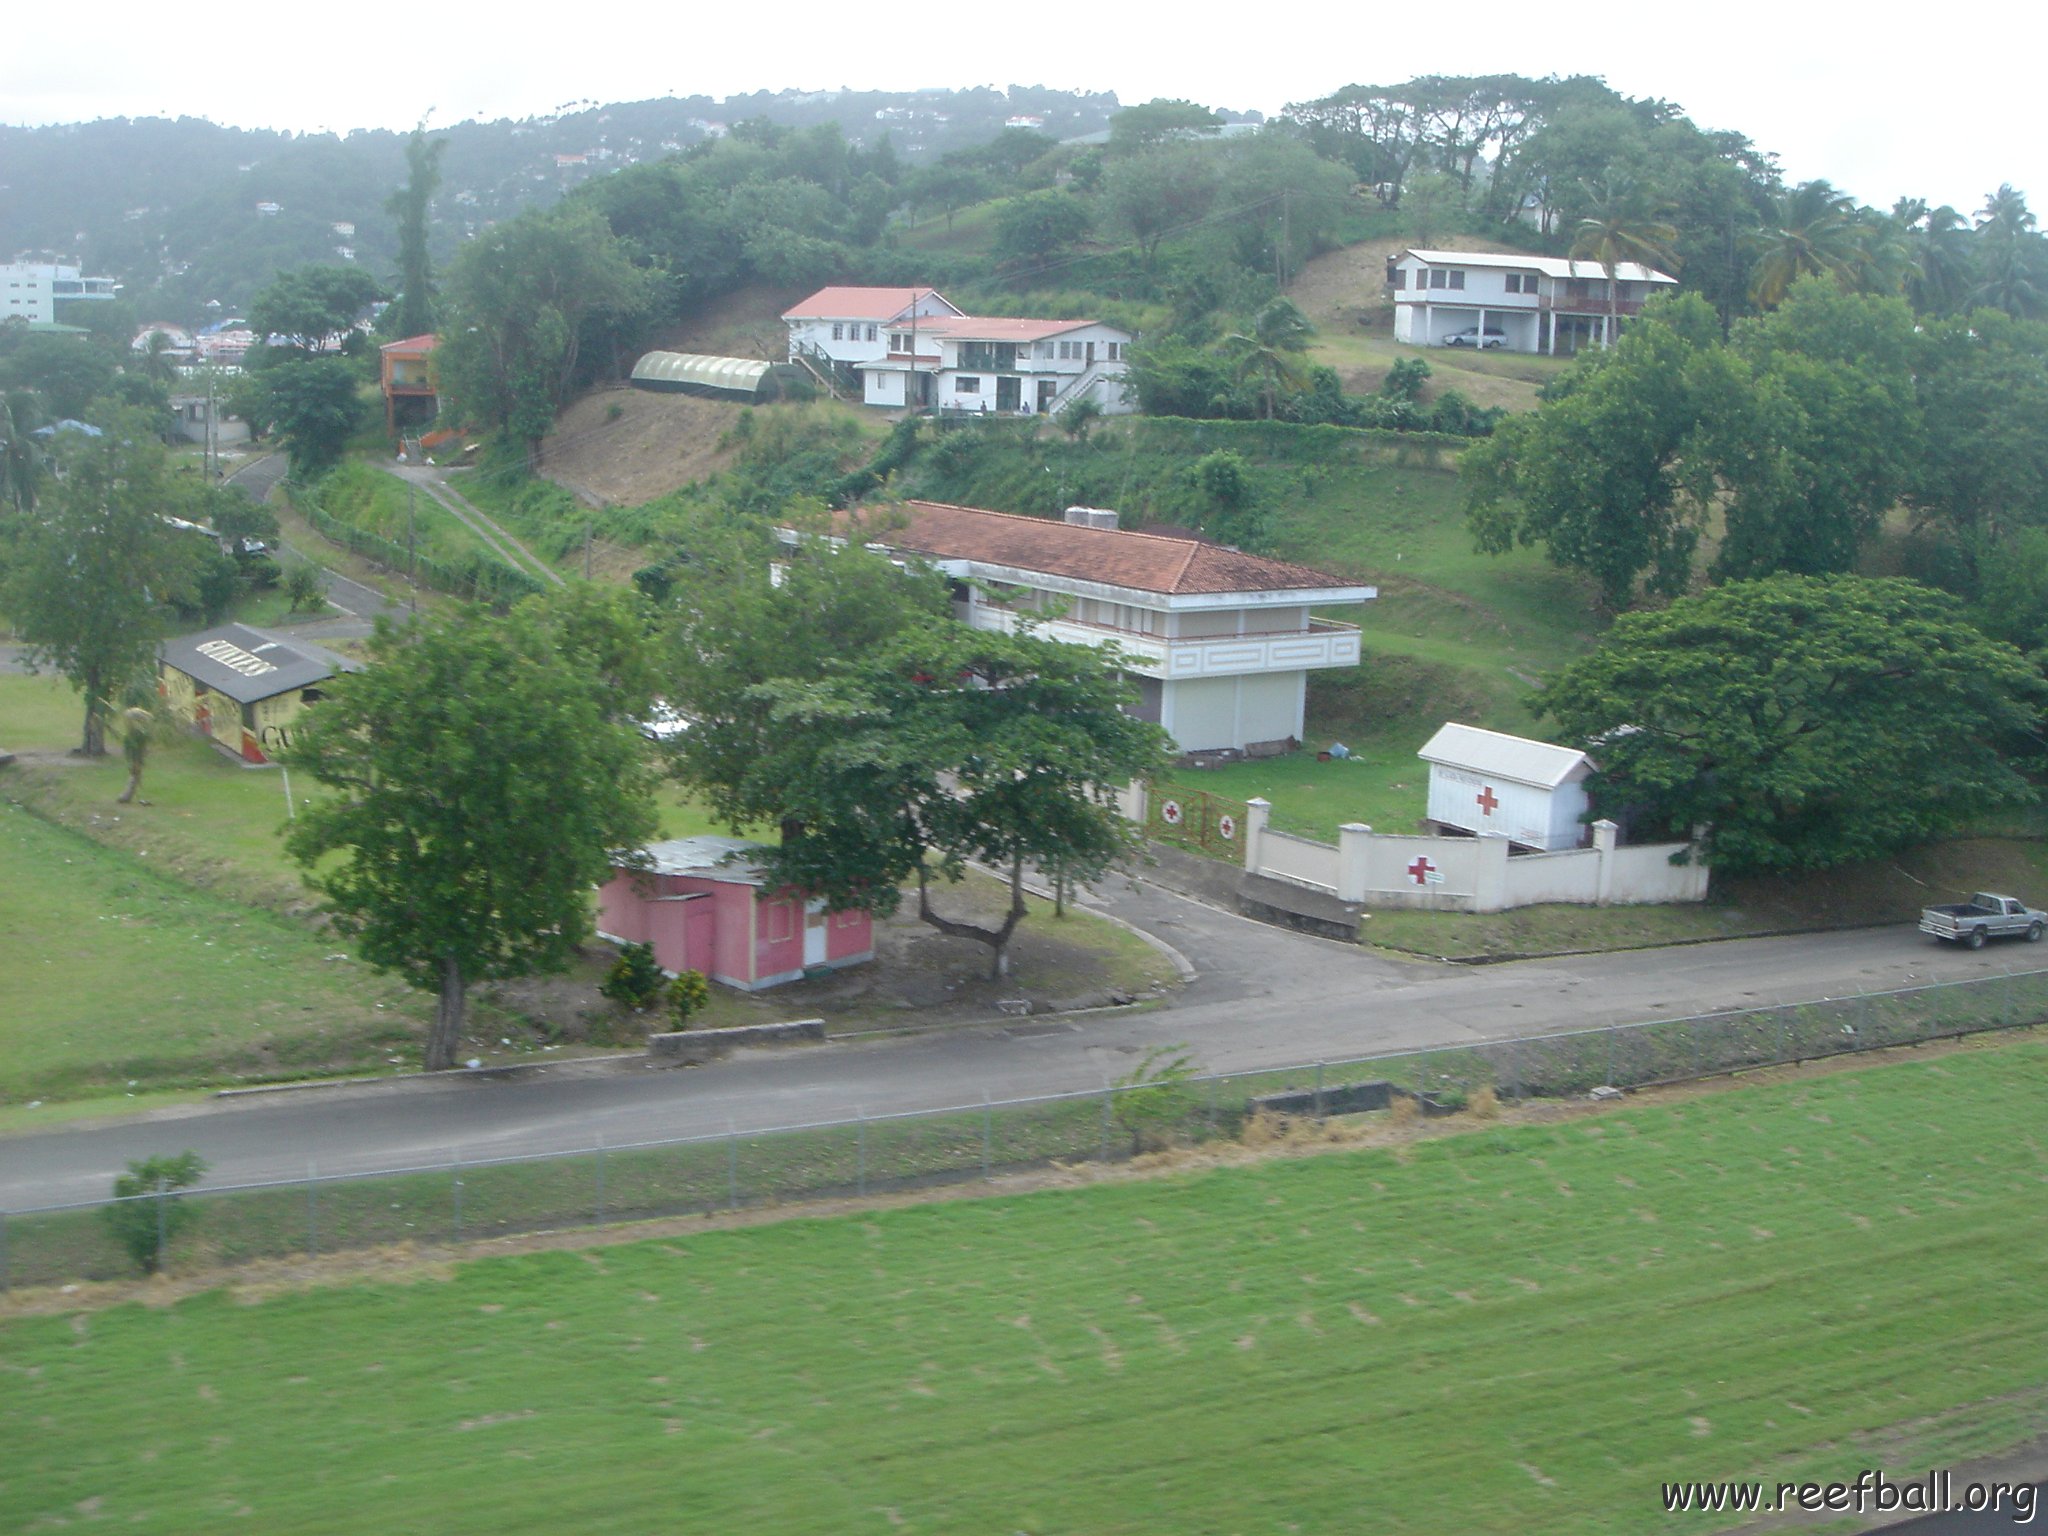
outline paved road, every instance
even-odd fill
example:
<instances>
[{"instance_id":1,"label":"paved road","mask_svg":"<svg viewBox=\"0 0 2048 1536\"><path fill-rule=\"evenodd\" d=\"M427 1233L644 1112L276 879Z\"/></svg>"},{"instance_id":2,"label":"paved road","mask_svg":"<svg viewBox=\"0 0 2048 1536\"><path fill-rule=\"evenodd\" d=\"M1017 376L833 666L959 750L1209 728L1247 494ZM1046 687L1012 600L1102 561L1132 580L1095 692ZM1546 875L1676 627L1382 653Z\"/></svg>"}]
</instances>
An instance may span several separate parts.
<instances>
[{"instance_id":1,"label":"paved road","mask_svg":"<svg viewBox=\"0 0 2048 1536\"><path fill-rule=\"evenodd\" d=\"M465 1157L512 1155L685 1135L754 1129L1093 1087L1126 1073L1137 1055L1156 1045L1190 1045L1206 1069L1239 1070L1849 993L2022 968L2044 957L2035 948L1947 951L1901 928L1786 939L1766 939L1479 968L1412 964L1249 922L1143 884L1110 893L1116 911L1184 951L1201 972L1172 1006L1148 1013L1099 1013L1065 1021L1030 1020L784 1052L748 1053L704 1070L565 1075L524 1082L458 1078L403 1087L264 1095L115 1124L0 1139L0 1209L100 1197L126 1160L189 1145L208 1158L214 1183L303 1176L310 1160L329 1175L442 1162L458 1147Z\"/></svg>"},{"instance_id":2,"label":"paved road","mask_svg":"<svg viewBox=\"0 0 2048 1536\"><path fill-rule=\"evenodd\" d=\"M294 634L313 640L332 640L367 637L371 632L379 615L401 616L405 609L374 589L322 566L323 592L337 616L291 625ZM288 458L280 452L251 462L227 477L226 483L242 490L259 502L266 502L288 471ZM285 553L319 567L317 556L300 550L286 541L281 541Z\"/></svg>"}]
</instances>

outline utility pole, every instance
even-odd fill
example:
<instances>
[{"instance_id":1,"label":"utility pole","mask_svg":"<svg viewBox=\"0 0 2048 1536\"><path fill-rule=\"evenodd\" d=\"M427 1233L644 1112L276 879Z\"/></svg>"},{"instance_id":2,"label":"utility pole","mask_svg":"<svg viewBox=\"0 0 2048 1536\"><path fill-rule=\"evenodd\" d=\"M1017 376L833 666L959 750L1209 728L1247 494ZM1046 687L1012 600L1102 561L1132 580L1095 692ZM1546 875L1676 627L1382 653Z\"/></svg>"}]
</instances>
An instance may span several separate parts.
<instances>
[{"instance_id":1,"label":"utility pole","mask_svg":"<svg viewBox=\"0 0 2048 1536\"><path fill-rule=\"evenodd\" d=\"M409 613L417 614L416 539L416 484L408 478L408 537L407 541L409 593Z\"/></svg>"}]
</instances>

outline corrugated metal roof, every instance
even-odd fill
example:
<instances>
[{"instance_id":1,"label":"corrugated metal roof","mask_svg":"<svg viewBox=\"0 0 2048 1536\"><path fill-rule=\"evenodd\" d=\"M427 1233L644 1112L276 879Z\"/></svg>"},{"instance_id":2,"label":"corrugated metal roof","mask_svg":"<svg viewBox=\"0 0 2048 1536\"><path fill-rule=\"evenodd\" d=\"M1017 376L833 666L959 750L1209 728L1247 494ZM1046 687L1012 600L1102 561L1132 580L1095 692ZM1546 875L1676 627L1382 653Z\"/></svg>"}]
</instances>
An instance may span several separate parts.
<instances>
[{"instance_id":1,"label":"corrugated metal roof","mask_svg":"<svg viewBox=\"0 0 2048 1536\"><path fill-rule=\"evenodd\" d=\"M323 681L339 672L360 670L356 663L304 640L290 640L236 622L206 631L163 641L158 653L162 662L239 703L251 703Z\"/></svg>"},{"instance_id":2,"label":"corrugated metal roof","mask_svg":"<svg viewBox=\"0 0 2048 1536\"><path fill-rule=\"evenodd\" d=\"M1512 270L1533 270L1553 278L1603 279L1606 275L1605 268L1599 262L1507 253L1473 252L1416 249L1412 248L1401 253L1431 265L1457 265ZM1618 280L1676 284L1678 280L1672 276L1636 263L1616 263L1615 274Z\"/></svg>"},{"instance_id":3,"label":"corrugated metal roof","mask_svg":"<svg viewBox=\"0 0 2048 1536\"><path fill-rule=\"evenodd\" d=\"M659 351L645 354L636 362L631 377L634 384L642 388L699 391L753 396L759 392L773 365L765 361Z\"/></svg>"},{"instance_id":4,"label":"corrugated metal roof","mask_svg":"<svg viewBox=\"0 0 2048 1536\"><path fill-rule=\"evenodd\" d=\"M1424 761L1460 768L1540 788L1556 788L1582 766L1591 769L1592 761L1583 751L1455 723L1445 723L1417 754Z\"/></svg>"},{"instance_id":5,"label":"corrugated metal roof","mask_svg":"<svg viewBox=\"0 0 2048 1536\"><path fill-rule=\"evenodd\" d=\"M750 855L766 846L754 840L714 834L707 834L654 843L641 850L648 862L642 867L657 875L689 875L756 885L765 883L765 871Z\"/></svg>"}]
</instances>

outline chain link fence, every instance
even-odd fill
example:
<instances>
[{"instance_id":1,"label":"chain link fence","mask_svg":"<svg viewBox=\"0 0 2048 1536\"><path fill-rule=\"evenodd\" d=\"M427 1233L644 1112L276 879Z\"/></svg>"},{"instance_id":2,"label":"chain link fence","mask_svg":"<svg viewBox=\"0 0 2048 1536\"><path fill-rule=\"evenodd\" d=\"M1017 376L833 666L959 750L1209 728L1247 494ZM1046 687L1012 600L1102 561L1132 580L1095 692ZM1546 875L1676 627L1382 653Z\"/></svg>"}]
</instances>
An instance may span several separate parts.
<instances>
[{"instance_id":1,"label":"chain link fence","mask_svg":"<svg viewBox=\"0 0 2048 1536\"><path fill-rule=\"evenodd\" d=\"M1634 1088L2048 1022L2048 969L1818 1001L1321 1062L1248 1073L1187 1076L1058 1095L617 1146L546 1155L497 1158L369 1174L214 1187L0 1213L0 1290L134 1276L146 1264L176 1272L403 1243L432 1245L650 1218L886 1193L1059 1164L1113 1163L1154 1145L1234 1138L1262 1106L1318 1118L1411 1097L1427 1112L1455 1112L1483 1087L1506 1099L1583 1096L1597 1087Z\"/></svg>"}]
</instances>

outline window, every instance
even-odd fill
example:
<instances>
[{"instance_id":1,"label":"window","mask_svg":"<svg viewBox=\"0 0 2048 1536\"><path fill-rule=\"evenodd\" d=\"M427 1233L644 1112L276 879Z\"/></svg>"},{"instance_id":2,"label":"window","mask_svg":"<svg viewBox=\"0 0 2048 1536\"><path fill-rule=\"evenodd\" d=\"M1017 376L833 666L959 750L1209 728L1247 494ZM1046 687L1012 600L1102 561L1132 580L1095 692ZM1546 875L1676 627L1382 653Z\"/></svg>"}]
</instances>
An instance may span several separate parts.
<instances>
[{"instance_id":1,"label":"window","mask_svg":"<svg viewBox=\"0 0 2048 1536\"><path fill-rule=\"evenodd\" d=\"M1115 361L1121 359L1121 343L1109 342L1106 345L1106 356L1108 360Z\"/></svg>"},{"instance_id":2,"label":"window","mask_svg":"<svg viewBox=\"0 0 2048 1536\"><path fill-rule=\"evenodd\" d=\"M963 376L956 379L956 393L969 395L981 393L981 379L977 376Z\"/></svg>"},{"instance_id":3,"label":"window","mask_svg":"<svg viewBox=\"0 0 2048 1536\"><path fill-rule=\"evenodd\" d=\"M1408 285L1407 280L1408 274L1405 269L1396 268L1391 271L1389 286L1395 290L1405 290Z\"/></svg>"},{"instance_id":4,"label":"window","mask_svg":"<svg viewBox=\"0 0 2048 1536\"><path fill-rule=\"evenodd\" d=\"M772 943L787 941L795 935L795 902L786 900L763 905L762 915L766 920L764 925L766 941Z\"/></svg>"},{"instance_id":5,"label":"window","mask_svg":"<svg viewBox=\"0 0 2048 1536\"><path fill-rule=\"evenodd\" d=\"M1449 274L1449 287L1454 290L1463 290L1466 285L1466 273L1462 270L1452 270Z\"/></svg>"},{"instance_id":6,"label":"window","mask_svg":"<svg viewBox=\"0 0 2048 1536\"><path fill-rule=\"evenodd\" d=\"M1041 359L1051 359L1054 355L1054 344L1047 341L1041 341L1036 344L1036 356Z\"/></svg>"},{"instance_id":7,"label":"window","mask_svg":"<svg viewBox=\"0 0 2048 1536\"><path fill-rule=\"evenodd\" d=\"M898 352L908 351L908 338L906 333L891 333L890 340L890 350Z\"/></svg>"},{"instance_id":8,"label":"window","mask_svg":"<svg viewBox=\"0 0 2048 1536\"><path fill-rule=\"evenodd\" d=\"M832 327L832 339L836 341L844 340L844 323L834 323Z\"/></svg>"},{"instance_id":9,"label":"window","mask_svg":"<svg viewBox=\"0 0 2048 1536\"><path fill-rule=\"evenodd\" d=\"M1508 273L1505 282L1506 292L1513 294L1521 293L1522 276L1517 273Z\"/></svg>"},{"instance_id":10,"label":"window","mask_svg":"<svg viewBox=\"0 0 2048 1536\"><path fill-rule=\"evenodd\" d=\"M866 328L866 340L870 342L877 340L878 327L874 324L869 324Z\"/></svg>"},{"instance_id":11,"label":"window","mask_svg":"<svg viewBox=\"0 0 2048 1536\"><path fill-rule=\"evenodd\" d=\"M1440 269L1431 269L1428 274L1430 289L1440 289L1448 286L1448 273Z\"/></svg>"}]
</instances>

